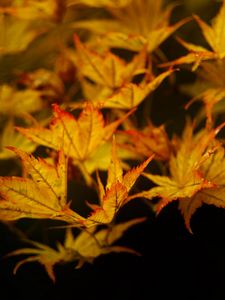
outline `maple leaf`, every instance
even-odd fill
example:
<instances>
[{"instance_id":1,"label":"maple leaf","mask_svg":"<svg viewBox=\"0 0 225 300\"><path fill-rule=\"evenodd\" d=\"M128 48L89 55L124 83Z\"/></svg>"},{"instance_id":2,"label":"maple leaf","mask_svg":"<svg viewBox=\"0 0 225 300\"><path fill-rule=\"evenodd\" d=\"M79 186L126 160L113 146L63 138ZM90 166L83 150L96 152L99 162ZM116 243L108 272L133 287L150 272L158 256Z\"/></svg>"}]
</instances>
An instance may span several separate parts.
<instances>
[{"instance_id":1,"label":"maple leaf","mask_svg":"<svg viewBox=\"0 0 225 300\"><path fill-rule=\"evenodd\" d=\"M156 127L151 124L149 124L142 129L143 130L130 129L122 132L126 137L125 141L123 141L123 146L128 149L132 152L145 157L148 157L155 153L154 159L159 160L169 160L171 153L171 144L164 128L164 126Z\"/></svg>"},{"instance_id":2,"label":"maple leaf","mask_svg":"<svg viewBox=\"0 0 225 300\"><path fill-rule=\"evenodd\" d=\"M0 137L0 159L7 159L12 158L16 156L16 153L7 149L8 146L18 148L29 153L33 152L35 150L36 146L33 142L29 140L21 134L15 130L15 128L14 124L10 121L5 125Z\"/></svg>"},{"instance_id":3,"label":"maple leaf","mask_svg":"<svg viewBox=\"0 0 225 300\"><path fill-rule=\"evenodd\" d=\"M169 76L173 71L174 70L169 70L167 71L162 73L154 78L149 82L148 83L145 79L139 84L128 83L128 84L122 87L111 96L102 101L101 99L99 102L100 104L107 108L108 108L131 109L138 106L141 102L159 86L165 78Z\"/></svg>"},{"instance_id":4,"label":"maple leaf","mask_svg":"<svg viewBox=\"0 0 225 300\"><path fill-rule=\"evenodd\" d=\"M213 153L218 146L218 141L215 140L215 136L224 125L224 124L215 129L209 131L203 130L193 137L193 127L187 124L179 147L177 151L176 155L172 155L169 162L170 176L164 176L148 174L145 174L146 177L157 185L149 190L137 194L130 197L130 199L138 197L144 197L148 199L151 199L155 197L160 197L161 200L158 207L158 211L159 211L170 202L176 200L193 197L197 192L206 189L214 188L215 184L206 178L201 171L201 165L209 159L211 154Z\"/></svg>"},{"instance_id":5,"label":"maple leaf","mask_svg":"<svg viewBox=\"0 0 225 300\"><path fill-rule=\"evenodd\" d=\"M128 195L131 189L140 175L151 160L152 160L153 156L151 156L140 165L137 167L130 170L123 175L123 170L121 165L121 161L117 158L115 139L113 140L111 164L108 169L107 183L105 189L99 177L97 177L98 181L99 190L100 206L96 205L92 206L94 210L91 214L86 220L84 224L88 227L97 224L108 224L112 222L120 208L125 205L128 201Z\"/></svg>"},{"instance_id":6,"label":"maple leaf","mask_svg":"<svg viewBox=\"0 0 225 300\"><path fill-rule=\"evenodd\" d=\"M225 165L224 148L220 147L217 151L210 156L208 160L207 160L201 165L200 170L205 178L210 182L214 183L213 184L212 188L204 188L199 191L192 197L185 198L179 200L179 207L184 217L186 226L191 233L190 221L192 216L198 208L204 204L202 203L213 205L220 207L225 208L225 203L224 199L225 191L225 181L224 177L225 169Z\"/></svg>"},{"instance_id":7,"label":"maple leaf","mask_svg":"<svg viewBox=\"0 0 225 300\"><path fill-rule=\"evenodd\" d=\"M37 159L21 150L11 147L10 147L21 159L24 168L29 176L28 178L14 177L0 177L0 219L5 220L14 220L22 218L45 218L56 219L68 222L74 222L74 224L82 222L83 218L71 210L69 208L66 202L67 196L67 163L63 152L59 151L58 161L56 165L49 164L45 159Z\"/></svg>"},{"instance_id":8,"label":"maple leaf","mask_svg":"<svg viewBox=\"0 0 225 300\"><path fill-rule=\"evenodd\" d=\"M174 60L160 65L162 67L167 67L176 65L187 64L192 64L193 62L192 71L194 71L200 66L203 61L209 60L216 59L216 55L214 52L210 51L205 48L201 46L190 43L187 42L182 39L177 37L178 42L183 46L189 51L189 53Z\"/></svg>"},{"instance_id":9,"label":"maple leaf","mask_svg":"<svg viewBox=\"0 0 225 300\"><path fill-rule=\"evenodd\" d=\"M225 57L224 59L208 62L201 63L201 67L198 71L198 78L196 82L191 86L189 85L181 87L183 91L190 94L194 96L187 105L188 108L194 101L199 100L204 102L205 108L205 112L207 120L207 123L209 127L212 125L212 117L214 106L219 102L225 98L225 90L224 86L225 82Z\"/></svg>"},{"instance_id":10,"label":"maple leaf","mask_svg":"<svg viewBox=\"0 0 225 300\"><path fill-rule=\"evenodd\" d=\"M122 86L126 83L130 82L135 75L145 72L146 54L145 48L136 55L134 57L131 62L127 63L123 60L117 56L108 51L102 55L90 49L80 41L77 35L75 35L74 38L77 51L77 61L76 63L82 76L87 77L88 79L113 91L113 90L118 88Z\"/></svg>"},{"instance_id":11,"label":"maple leaf","mask_svg":"<svg viewBox=\"0 0 225 300\"><path fill-rule=\"evenodd\" d=\"M28 89L21 91L17 90L8 85L3 85L1 86L0 87L0 114L5 114L9 116L22 116L26 113L32 113L39 110L43 107L43 102L41 98L41 92L30 89Z\"/></svg>"},{"instance_id":12,"label":"maple leaf","mask_svg":"<svg viewBox=\"0 0 225 300\"><path fill-rule=\"evenodd\" d=\"M65 1L57 0L31 0L23 1L20 3L17 2L19 1L13 0L10 6L6 6L0 7L0 12L4 13L5 14L9 14L15 17L26 20L44 19L56 21L62 20L61 19L66 9Z\"/></svg>"},{"instance_id":13,"label":"maple leaf","mask_svg":"<svg viewBox=\"0 0 225 300\"><path fill-rule=\"evenodd\" d=\"M127 252L135 255L139 254L135 251L126 247L111 245L120 238L121 238L125 231L129 229L130 227L139 223L143 222L146 218L139 218L123 223L118 224L109 229L102 229L96 232L94 227L88 231L82 231L78 236L74 238L72 231L68 229L65 236L65 240L62 246L59 242L57 245L57 250L40 243L28 240L27 242L32 244L35 248L25 248L13 251L6 256L25 255L32 255L17 263L13 272L15 274L20 266L26 263L37 261L43 265L47 273L54 283L55 281L55 276L53 268L54 268L55 264L64 263L75 261L79 261L77 267L81 267L86 262L91 263L98 256L112 252Z\"/></svg>"},{"instance_id":14,"label":"maple leaf","mask_svg":"<svg viewBox=\"0 0 225 300\"><path fill-rule=\"evenodd\" d=\"M220 9L218 13L214 19L212 21L212 26L210 26L202 20L201 19L200 17L196 16L195 17L196 20L201 29L204 36L206 40L215 53L217 54L218 58L222 59L225 55L225 44L224 35L223 33L225 29L225 2L223 1Z\"/></svg>"},{"instance_id":15,"label":"maple leaf","mask_svg":"<svg viewBox=\"0 0 225 300\"><path fill-rule=\"evenodd\" d=\"M8 16L1 13L1 6L0 9L0 54L10 54L18 52L25 50L32 41L39 35L43 32L43 29L38 29L31 26L30 22L25 20L18 20L12 17L13 16Z\"/></svg>"},{"instance_id":16,"label":"maple leaf","mask_svg":"<svg viewBox=\"0 0 225 300\"><path fill-rule=\"evenodd\" d=\"M200 64L202 60L217 59L223 59L225 56L225 41L224 37L225 23L225 1L223 1L220 9L216 17L212 20L212 24L211 26L204 22L200 17L195 15L194 18L200 27L205 38L213 51L210 51L204 47L183 41L182 39L177 39L190 53L171 62L161 65L163 66L176 65L174 64L194 63L193 70L197 69Z\"/></svg>"},{"instance_id":17,"label":"maple leaf","mask_svg":"<svg viewBox=\"0 0 225 300\"><path fill-rule=\"evenodd\" d=\"M52 103L53 99L58 99L64 95L64 86L61 80L58 75L51 71L44 69L38 69L33 72L28 72L21 74L18 80L20 84L22 84L26 89L27 90L34 90L39 92L39 94L41 90L41 95L45 100L49 99Z\"/></svg>"},{"instance_id":18,"label":"maple leaf","mask_svg":"<svg viewBox=\"0 0 225 300\"><path fill-rule=\"evenodd\" d=\"M97 158L96 152L103 154L105 154L98 159L104 160L104 155L109 155L108 152L101 152L101 147L104 147L104 143L109 140L116 129L122 122L132 111L121 118L105 126L105 124L102 113L90 103L86 103L84 108L78 118L79 119L74 118L71 114L61 109L58 105L54 105L54 117L48 129L43 127L29 128L18 128L19 131L36 143L57 150L62 147L66 155L67 155L74 159L74 163L78 165L83 173L87 181L90 183L86 173L91 170L83 170L88 167L88 161L91 160L93 167L93 162L92 157ZM96 161L94 167L97 168L98 161Z\"/></svg>"},{"instance_id":19,"label":"maple leaf","mask_svg":"<svg viewBox=\"0 0 225 300\"><path fill-rule=\"evenodd\" d=\"M88 29L96 33L100 34L101 42L106 46L113 48L123 48L135 51L140 51L146 44L148 52L152 52L159 47L160 44L182 25L188 21L184 19L173 25L169 25L170 15L174 5L169 5L163 9L163 1L146 0L133 0L128 2L126 6L118 7L108 7L108 9L114 18L114 20L109 19L84 21L76 22L75 27L78 27Z\"/></svg>"}]
</instances>

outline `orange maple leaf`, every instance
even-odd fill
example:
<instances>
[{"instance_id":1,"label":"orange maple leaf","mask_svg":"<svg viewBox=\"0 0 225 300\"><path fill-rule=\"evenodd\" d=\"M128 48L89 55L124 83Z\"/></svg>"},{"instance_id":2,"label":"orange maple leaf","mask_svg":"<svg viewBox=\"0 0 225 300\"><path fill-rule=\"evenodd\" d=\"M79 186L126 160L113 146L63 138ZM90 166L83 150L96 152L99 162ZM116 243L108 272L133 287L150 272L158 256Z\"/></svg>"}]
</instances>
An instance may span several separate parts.
<instances>
[{"instance_id":1,"label":"orange maple leaf","mask_svg":"<svg viewBox=\"0 0 225 300\"><path fill-rule=\"evenodd\" d=\"M119 210L123 206L128 202L128 194L138 178L142 173L145 168L152 159L154 155L151 156L140 165L135 168L133 168L123 175L123 171L121 166L121 162L118 158L116 153L116 149L115 138L113 142L111 163L108 169L108 174L106 187L105 189L99 177L98 178L99 194L100 202L100 206L96 205L93 206L94 210L90 216L86 219L85 224L87 227L92 226L95 224L106 224L111 223Z\"/></svg>"},{"instance_id":2,"label":"orange maple leaf","mask_svg":"<svg viewBox=\"0 0 225 300\"><path fill-rule=\"evenodd\" d=\"M87 103L77 119L71 114L61 109L58 105L54 105L54 117L48 129L40 126L33 128L16 128L24 135L36 143L56 150L63 149L65 154L73 159L74 164L78 165L86 180L90 185L91 180L89 174L97 168L99 160L105 160L105 156L109 157L110 153L105 150L104 145L109 140L116 129L132 111L115 121L107 125L105 123L102 113L90 103ZM93 163L93 156L95 160Z\"/></svg>"}]
</instances>

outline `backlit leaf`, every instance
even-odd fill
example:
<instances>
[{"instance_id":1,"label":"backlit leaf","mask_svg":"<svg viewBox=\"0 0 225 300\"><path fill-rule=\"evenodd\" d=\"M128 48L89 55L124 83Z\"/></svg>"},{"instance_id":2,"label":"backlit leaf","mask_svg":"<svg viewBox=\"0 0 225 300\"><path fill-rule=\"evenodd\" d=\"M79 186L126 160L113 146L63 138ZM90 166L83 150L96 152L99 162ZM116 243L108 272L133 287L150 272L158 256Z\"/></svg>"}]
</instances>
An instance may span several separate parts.
<instances>
[{"instance_id":1,"label":"backlit leaf","mask_svg":"<svg viewBox=\"0 0 225 300\"><path fill-rule=\"evenodd\" d=\"M17 272L18 268L25 263L37 261L44 266L47 273L54 283L55 282L54 265L60 263L65 263L74 261L78 261L77 267L81 267L86 262L90 263L98 256L112 252L127 252L133 254L138 254L136 251L122 246L117 246L111 245L116 241L123 236L124 232L128 230L131 227L144 221L144 218L140 218L115 225L109 229L102 229L96 232L94 227L91 231L83 231L76 237L73 236L72 231L68 229L66 233L64 244L58 244L56 250L38 242L28 241L30 243L35 247L31 248L23 248L9 253L8 256L23 255L30 255L18 263L17 263L14 269L14 274Z\"/></svg>"},{"instance_id":2,"label":"backlit leaf","mask_svg":"<svg viewBox=\"0 0 225 300\"><path fill-rule=\"evenodd\" d=\"M108 171L107 183L104 194L102 191L102 185L100 182L100 187L101 191L102 199L100 199L101 206L96 206L92 213L85 222L85 225L88 227L94 224L106 224L111 223L119 209L128 202L128 195L131 189L140 175L151 160L153 156L150 157L139 166L130 170L123 175L122 170L121 163L117 156L116 151L116 145L114 139L112 151L112 157L111 162Z\"/></svg>"},{"instance_id":3,"label":"backlit leaf","mask_svg":"<svg viewBox=\"0 0 225 300\"><path fill-rule=\"evenodd\" d=\"M1 198L0 203L0 219L5 220L15 220L21 218L44 218L57 219L69 222L82 222L83 218L71 210L69 208L66 202L67 196L67 164L66 159L62 151L59 152L58 161L56 165L51 165L43 159L37 159L19 149L11 148L20 158L26 171L29 176L28 178L14 177L0 177L0 194Z\"/></svg>"},{"instance_id":4,"label":"backlit leaf","mask_svg":"<svg viewBox=\"0 0 225 300\"><path fill-rule=\"evenodd\" d=\"M184 132L181 143L177 151L176 155L172 155L169 162L170 172L170 176L164 176L148 174L144 175L157 185L148 191L144 191L136 195L137 196L151 199L155 197L160 197L161 201L159 205L159 210L173 200L178 200L182 198L190 198L203 189L215 188L215 184L208 179L201 170L202 164L207 162L212 154L218 146L218 143L215 139L215 137L221 127L208 131L204 130L195 136L193 134L193 128L188 124Z\"/></svg>"},{"instance_id":5,"label":"backlit leaf","mask_svg":"<svg viewBox=\"0 0 225 300\"><path fill-rule=\"evenodd\" d=\"M58 150L62 147L66 154L74 159L74 164L78 163L78 167L82 163L88 162L104 146L105 142L109 140L116 129L131 112L119 119L107 125L105 123L102 113L90 103L87 103L78 118L74 118L71 114L63 110L58 106L54 104L54 117L48 129L41 127L25 129L26 128L18 128L19 131L36 143L42 145ZM108 155L108 152L103 151L102 154ZM104 156L100 158L104 161Z\"/></svg>"}]
</instances>

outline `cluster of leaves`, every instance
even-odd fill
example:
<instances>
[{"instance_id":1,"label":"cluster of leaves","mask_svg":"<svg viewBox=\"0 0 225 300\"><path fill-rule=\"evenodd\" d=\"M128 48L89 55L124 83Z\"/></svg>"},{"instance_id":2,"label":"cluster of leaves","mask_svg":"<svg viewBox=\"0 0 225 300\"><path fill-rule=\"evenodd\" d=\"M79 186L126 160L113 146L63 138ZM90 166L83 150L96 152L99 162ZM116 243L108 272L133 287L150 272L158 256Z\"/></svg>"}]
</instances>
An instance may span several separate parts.
<instances>
[{"instance_id":1,"label":"cluster of leaves","mask_svg":"<svg viewBox=\"0 0 225 300\"><path fill-rule=\"evenodd\" d=\"M138 254L135 250L113 244L132 226L145 220L138 218L118 224L119 210L133 199L158 199L156 206L158 211L172 201L177 200L187 227L191 232L190 221L193 213L204 203L225 207L224 194L225 177L224 173L225 163L223 142L216 137L225 123L215 124L224 111L225 29L225 0L210 26L198 16L184 18L171 25L170 16L176 5L153 0L63 0L7 0L0 4L0 110L1 117L0 160L10 161L13 166L12 170L3 170L0 179L0 221L16 228L19 219L49 219L66 226L64 244L58 242L55 249L24 236L24 241L34 247L15 250L10 255L29 255L16 265L15 271L25 262L37 261L44 265L50 279L55 280L53 268L54 264L76 261L79 268L86 262L91 262L101 254L123 251ZM170 138L164 125L155 126L146 112L154 92L166 78L177 76L174 66L188 64L197 75L196 83L181 86L181 90L194 96L187 107L195 100L201 100L205 105L192 120L188 119L181 137L174 134ZM161 44L183 25L191 21L197 23L211 49L176 38L178 42L188 50L187 54L169 62L161 49ZM93 190L93 200L80 199L93 211L87 215L80 213L77 198L82 196L68 192L68 187L77 182ZM133 186L142 174L156 186L146 190ZM144 172L151 160L156 162L158 173ZM75 227L81 232L74 237L71 227Z\"/></svg>"}]
</instances>

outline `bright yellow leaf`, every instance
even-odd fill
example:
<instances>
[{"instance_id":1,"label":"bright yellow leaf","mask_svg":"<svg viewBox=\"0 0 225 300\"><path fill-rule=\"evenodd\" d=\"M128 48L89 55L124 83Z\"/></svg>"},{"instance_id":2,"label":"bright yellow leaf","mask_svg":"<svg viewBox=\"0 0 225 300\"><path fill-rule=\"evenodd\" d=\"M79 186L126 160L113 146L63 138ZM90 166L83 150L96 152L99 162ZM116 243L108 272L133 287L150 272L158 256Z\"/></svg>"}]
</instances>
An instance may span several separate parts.
<instances>
[{"instance_id":1,"label":"bright yellow leaf","mask_svg":"<svg viewBox=\"0 0 225 300\"><path fill-rule=\"evenodd\" d=\"M116 129L131 112L119 119L107 125L105 123L102 113L90 103L87 103L78 118L74 118L71 114L63 110L56 105L54 105L54 117L48 129L41 127L25 129L26 128L18 128L19 131L36 143L42 145L58 150L62 148L67 155L74 159L74 163L78 165L83 172L82 166L88 165L88 160L92 161L92 157L95 157L96 152L101 152L102 154L109 155L108 151L101 151L100 148L109 140ZM104 160L104 156L100 159ZM93 168L89 167L92 171Z\"/></svg>"},{"instance_id":2,"label":"bright yellow leaf","mask_svg":"<svg viewBox=\"0 0 225 300\"><path fill-rule=\"evenodd\" d=\"M218 141L215 140L215 136L221 128L221 126L210 131L204 130L196 135L193 135L193 127L188 123L181 140L180 145L175 155L172 155L169 162L170 176L164 176L148 174L144 175L158 186L152 188L148 191L144 191L131 197L131 198L138 197L144 197L148 199L151 199L155 197L160 197L161 199L159 206L159 210L173 200L178 200L182 198L193 197L195 194L203 189L215 188L215 184L208 179L201 170L202 164L207 162L207 161L218 146Z\"/></svg>"},{"instance_id":3,"label":"bright yellow leaf","mask_svg":"<svg viewBox=\"0 0 225 300\"><path fill-rule=\"evenodd\" d=\"M36 20L43 19L52 20L56 21L61 20L66 8L66 1L56 0L27 0L20 3L17 2L19 1L12 1L11 5L10 6L6 6L0 7L0 12L7 14L9 14L15 17L25 20L33 20L38 19Z\"/></svg>"},{"instance_id":4,"label":"bright yellow leaf","mask_svg":"<svg viewBox=\"0 0 225 300\"><path fill-rule=\"evenodd\" d=\"M12 158L16 156L16 153L7 149L7 147L12 146L10 147L20 148L20 149L29 153L33 152L35 150L36 146L33 142L29 140L21 134L15 130L15 127L12 122L8 122L5 126L3 132L1 133L0 140L0 159L7 159Z\"/></svg>"},{"instance_id":5,"label":"bright yellow leaf","mask_svg":"<svg viewBox=\"0 0 225 300\"><path fill-rule=\"evenodd\" d=\"M56 219L69 222L82 224L83 218L71 210L69 208L66 202L67 196L67 162L63 152L60 150L57 164L55 165L50 164L43 159L37 159L19 149L11 148L20 158L26 171L29 176L28 178L15 177L0 177L0 219L5 220L14 220L22 218L43 218Z\"/></svg>"},{"instance_id":6,"label":"bright yellow leaf","mask_svg":"<svg viewBox=\"0 0 225 300\"><path fill-rule=\"evenodd\" d=\"M158 1L150 0L133 0L128 2L126 6L118 7L108 7L108 9L114 18L114 20L108 19L110 20L105 19L97 21L96 20L92 20L77 22L74 26L91 30L100 34L101 42L106 46L113 48L123 48L135 51L140 51L146 44L148 52L152 52L159 47L162 42L166 40L169 36L187 21L185 19L173 25L169 25L170 16L174 5L169 5L164 8L162 0Z\"/></svg>"},{"instance_id":7,"label":"bright yellow leaf","mask_svg":"<svg viewBox=\"0 0 225 300\"><path fill-rule=\"evenodd\" d=\"M169 76L173 71L174 70L170 70L165 72L164 72L152 79L152 81L148 82L144 81L139 84L128 83L123 87L122 87L117 91L110 97L109 97L104 100L99 100L99 104L100 104L104 107L108 108L131 109L138 106L141 102L159 86L165 78Z\"/></svg>"},{"instance_id":8,"label":"bright yellow leaf","mask_svg":"<svg viewBox=\"0 0 225 300\"><path fill-rule=\"evenodd\" d=\"M43 107L43 102L41 98L41 92L34 90L29 89L23 90L17 90L8 85L3 85L1 86L0 87L0 114L4 114L10 116L22 116L26 113L31 113L35 112L39 110Z\"/></svg>"},{"instance_id":9,"label":"bright yellow leaf","mask_svg":"<svg viewBox=\"0 0 225 300\"><path fill-rule=\"evenodd\" d=\"M184 217L187 228L191 231L190 223L190 219L197 209L203 205L203 203L213 205L220 207L225 208L225 181L224 177L225 169L225 165L224 148L220 147L217 151L210 156L210 158L203 163L200 169L203 175L208 181L213 183L212 188L203 188L192 197L181 199L179 201L179 207Z\"/></svg>"},{"instance_id":10,"label":"bright yellow leaf","mask_svg":"<svg viewBox=\"0 0 225 300\"><path fill-rule=\"evenodd\" d=\"M0 54L10 54L18 52L25 50L30 43L40 34L43 32L43 29L38 29L31 26L30 22L25 20L18 20L14 17L1 14L1 10L0 13Z\"/></svg>"}]
</instances>

